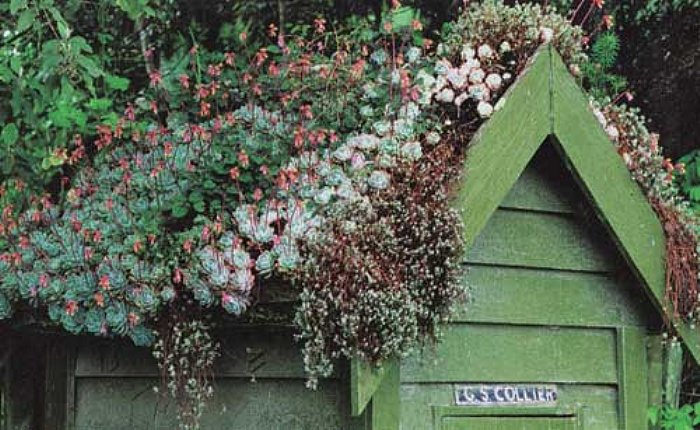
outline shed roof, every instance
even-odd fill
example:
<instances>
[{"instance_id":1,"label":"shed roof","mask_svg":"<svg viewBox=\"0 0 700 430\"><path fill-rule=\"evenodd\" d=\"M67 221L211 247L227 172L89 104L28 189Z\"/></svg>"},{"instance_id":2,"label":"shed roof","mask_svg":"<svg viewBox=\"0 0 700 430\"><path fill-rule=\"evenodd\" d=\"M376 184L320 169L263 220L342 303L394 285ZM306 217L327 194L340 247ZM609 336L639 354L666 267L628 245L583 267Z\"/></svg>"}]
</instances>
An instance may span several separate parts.
<instances>
[{"instance_id":1,"label":"shed roof","mask_svg":"<svg viewBox=\"0 0 700 430\"><path fill-rule=\"evenodd\" d=\"M700 332L690 325L675 318L665 302L665 237L661 223L590 108L588 99L568 70L558 53L548 44L537 52L526 69L503 97L503 105L480 129L471 142L465 164L466 173L454 203L463 210L464 233L466 245L471 245L539 148L550 138L565 164L593 207L598 217L654 306L671 321L696 362L700 362Z\"/></svg>"}]
</instances>

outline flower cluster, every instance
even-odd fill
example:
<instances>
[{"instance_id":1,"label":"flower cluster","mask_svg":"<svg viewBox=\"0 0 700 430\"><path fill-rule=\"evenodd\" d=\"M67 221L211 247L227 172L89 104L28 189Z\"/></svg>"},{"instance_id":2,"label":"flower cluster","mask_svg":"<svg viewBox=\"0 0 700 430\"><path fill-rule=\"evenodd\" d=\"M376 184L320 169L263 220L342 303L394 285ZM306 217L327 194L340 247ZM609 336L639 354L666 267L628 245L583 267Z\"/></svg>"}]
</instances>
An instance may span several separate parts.
<instances>
[{"instance_id":1,"label":"flower cluster","mask_svg":"<svg viewBox=\"0 0 700 430\"><path fill-rule=\"evenodd\" d=\"M592 108L601 125L615 145L626 165L654 208L663 224L667 239L666 248L666 265L667 277L666 294L667 304L676 316L695 322L700 315L700 299L698 285L700 278L700 221L690 209L673 179L675 173L683 173L685 166L679 163L675 164L669 159L664 157L658 134L648 132L644 119L637 109L611 103L602 106L592 101Z\"/></svg>"}]
</instances>

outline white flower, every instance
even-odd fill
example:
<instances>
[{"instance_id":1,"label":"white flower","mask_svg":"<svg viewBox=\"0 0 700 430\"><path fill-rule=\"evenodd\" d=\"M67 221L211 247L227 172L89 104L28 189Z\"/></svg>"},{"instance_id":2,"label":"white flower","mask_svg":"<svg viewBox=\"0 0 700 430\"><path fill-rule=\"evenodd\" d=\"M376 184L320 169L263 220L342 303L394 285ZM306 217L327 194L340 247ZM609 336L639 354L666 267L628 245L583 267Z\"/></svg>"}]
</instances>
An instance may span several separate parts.
<instances>
[{"instance_id":1,"label":"white flower","mask_svg":"<svg viewBox=\"0 0 700 430\"><path fill-rule=\"evenodd\" d=\"M417 47L413 46L409 48L406 54L406 57L409 63L412 63L417 62L421 55L421 49Z\"/></svg>"},{"instance_id":2,"label":"white flower","mask_svg":"<svg viewBox=\"0 0 700 430\"><path fill-rule=\"evenodd\" d=\"M465 86L467 82L467 78L464 73L462 73L461 69L455 68L451 68L446 75L449 82L457 89L459 89Z\"/></svg>"},{"instance_id":3,"label":"white flower","mask_svg":"<svg viewBox=\"0 0 700 430\"><path fill-rule=\"evenodd\" d=\"M380 140L376 135L364 133L350 138L348 139L347 143L352 146L365 151L376 149L380 141Z\"/></svg>"},{"instance_id":4,"label":"white flower","mask_svg":"<svg viewBox=\"0 0 700 430\"><path fill-rule=\"evenodd\" d=\"M441 139L440 134L434 131L432 131L426 134L426 141L431 144L435 144L439 143Z\"/></svg>"},{"instance_id":5,"label":"white flower","mask_svg":"<svg viewBox=\"0 0 700 430\"><path fill-rule=\"evenodd\" d=\"M376 64L382 64L386 62L387 56L387 52L382 49L378 49L373 52L370 56L370 60Z\"/></svg>"},{"instance_id":6,"label":"white flower","mask_svg":"<svg viewBox=\"0 0 700 430\"><path fill-rule=\"evenodd\" d=\"M607 120L603 113L598 109L593 109L593 112L598 121L601 125L603 128L607 127Z\"/></svg>"},{"instance_id":7,"label":"white flower","mask_svg":"<svg viewBox=\"0 0 700 430\"><path fill-rule=\"evenodd\" d=\"M372 107L368 105L364 105L362 106L361 106L359 111L360 115L361 115L365 117L369 117L373 116L374 112Z\"/></svg>"},{"instance_id":8,"label":"white flower","mask_svg":"<svg viewBox=\"0 0 700 430\"><path fill-rule=\"evenodd\" d=\"M554 31L550 28L546 27L542 27L541 29L540 27L540 38L541 42L546 43L548 43L553 39L554 35Z\"/></svg>"},{"instance_id":9,"label":"white flower","mask_svg":"<svg viewBox=\"0 0 700 430\"><path fill-rule=\"evenodd\" d=\"M402 139L408 139L412 137L414 133L413 121L406 119L397 119L394 124L394 128L397 136Z\"/></svg>"},{"instance_id":10,"label":"white flower","mask_svg":"<svg viewBox=\"0 0 700 430\"><path fill-rule=\"evenodd\" d=\"M419 159L422 155L422 150L420 142L416 141L409 141L404 144L401 148L401 154L405 157L410 159L415 160Z\"/></svg>"},{"instance_id":11,"label":"white flower","mask_svg":"<svg viewBox=\"0 0 700 430\"><path fill-rule=\"evenodd\" d=\"M580 76L581 72L580 67L576 64L571 64L569 67L570 73L575 76L577 77Z\"/></svg>"},{"instance_id":12,"label":"white flower","mask_svg":"<svg viewBox=\"0 0 700 430\"><path fill-rule=\"evenodd\" d=\"M454 104L459 107L469 98L469 94L465 92L461 92L454 100Z\"/></svg>"},{"instance_id":13,"label":"white flower","mask_svg":"<svg viewBox=\"0 0 700 430\"><path fill-rule=\"evenodd\" d=\"M441 59L436 63L435 68L435 72L439 75L445 75L452 67L451 63L447 60L445 59Z\"/></svg>"},{"instance_id":14,"label":"white flower","mask_svg":"<svg viewBox=\"0 0 700 430\"><path fill-rule=\"evenodd\" d=\"M507 41L503 41L500 46L499 49L502 53L510 52L512 48L511 47L510 43Z\"/></svg>"},{"instance_id":15,"label":"white flower","mask_svg":"<svg viewBox=\"0 0 700 430\"><path fill-rule=\"evenodd\" d=\"M481 65L480 61L477 59L469 59L460 67L465 70L465 74L466 73L474 69L478 69L482 66Z\"/></svg>"},{"instance_id":16,"label":"white flower","mask_svg":"<svg viewBox=\"0 0 700 430\"><path fill-rule=\"evenodd\" d=\"M321 205L325 205L329 203L332 197L334 192L332 188L328 187L325 187L322 189L315 195L314 200L317 204Z\"/></svg>"},{"instance_id":17,"label":"white flower","mask_svg":"<svg viewBox=\"0 0 700 430\"><path fill-rule=\"evenodd\" d=\"M469 82L472 83L482 83L485 77L485 73L483 70L479 68L480 69L475 69L470 73L469 78Z\"/></svg>"},{"instance_id":18,"label":"white flower","mask_svg":"<svg viewBox=\"0 0 700 430\"><path fill-rule=\"evenodd\" d=\"M470 46L472 45L463 45L460 54L460 56L462 60L467 60L472 59L476 56L476 51Z\"/></svg>"},{"instance_id":19,"label":"white flower","mask_svg":"<svg viewBox=\"0 0 700 430\"><path fill-rule=\"evenodd\" d=\"M481 101L477 106L477 111L482 118L487 118L491 116L493 112L493 108L491 104L483 101Z\"/></svg>"},{"instance_id":20,"label":"white flower","mask_svg":"<svg viewBox=\"0 0 700 430\"><path fill-rule=\"evenodd\" d=\"M480 59L487 59L491 58L494 54L493 50L488 44L484 44L478 47L478 55Z\"/></svg>"},{"instance_id":21,"label":"white flower","mask_svg":"<svg viewBox=\"0 0 700 430\"><path fill-rule=\"evenodd\" d=\"M620 136L619 131L615 125L612 124L607 127L606 127L605 131L612 141L617 142Z\"/></svg>"},{"instance_id":22,"label":"white flower","mask_svg":"<svg viewBox=\"0 0 700 430\"><path fill-rule=\"evenodd\" d=\"M434 76L426 71L424 68L418 71L416 77L416 81L424 88L431 88L437 82Z\"/></svg>"},{"instance_id":23,"label":"white flower","mask_svg":"<svg viewBox=\"0 0 700 430\"><path fill-rule=\"evenodd\" d=\"M447 103L451 103L453 100L455 95L453 90L449 88L445 88L438 93L436 97L436 100L440 102Z\"/></svg>"},{"instance_id":24,"label":"white flower","mask_svg":"<svg viewBox=\"0 0 700 430\"><path fill-rule=\"evenodd\" d=\"M373 125L373 127L376 133L380 136L384 136L388 134L391 130L391 124L387 121L383 120L381 121L376 121Z\"/></svg>"},{"instance_id":25,"label":"white flower","mask_svg":"<svg viewBox=\"0 0 700 430\"><path fill-rule=\"evenodd\" d=\"M485 82L489 89L493 91L498 91L500 88L502 84L502 79L500 75L495 73L491 73L486 77Z\"/></svg>"},{"instance_id":26,"label":"white flower","mask_svg":"<svg viewBox=\"0 0 700 430\"><path fill-rule=\"evenodd\" d=\"M508 81L512 79L512 74L510 73L505 73L502 75L503 79L503 80Z\"/></svg>"},{"instance_id":27,"label":"white flower","mask_svg":"<svg viewBox=\"0 0 700 430\"><path fill-rule=\"evenodd\" d=\"M368 180L368 184L372 187L378 189L384 189L388 187L390 181L390 177L388 173L383 171L379 170L372 172Z\"/></svg>"},{"instance_id":28,"label":"white flower","mask_svg":"<svg viewBox=\"0 0 700 430\"><path fill-rule=\"evenodd\" d=\"M468 91L469 96L475 100L480 101L488 101L490 98L490 92L486 85L482 84L475 84L469 86Z\"/></svg>"},{"instance_id":29,"label":"white flower","mask_svg":"<svg viewBox=\"0 0 700 430\"><path fill-rule=\"evenodd\" d=\"M352 148L348 145L350 144L344 144L346 145L342 145L335 150L332 155L336 159L340 161L347 161L351 159L353 152Z\"/></svg>"}]
</instances>

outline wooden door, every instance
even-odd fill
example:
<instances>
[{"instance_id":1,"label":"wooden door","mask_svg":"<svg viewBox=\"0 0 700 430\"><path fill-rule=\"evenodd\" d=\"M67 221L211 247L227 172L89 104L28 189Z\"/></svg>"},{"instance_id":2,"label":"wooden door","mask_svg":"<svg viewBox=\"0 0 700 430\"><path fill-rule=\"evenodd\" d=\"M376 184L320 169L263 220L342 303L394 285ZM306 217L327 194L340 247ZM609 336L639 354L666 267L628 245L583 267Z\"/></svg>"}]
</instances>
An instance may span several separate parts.
<instances>
[{"instance_id":1,"label":"wooden door","mask_svg":"<svg viewBox=\"0 0 700 430\"><path fill-rule=\"evenodd\" d=\"M440 430L578 430L576 417L444 417Z\"/></svg>"}]
</instances>

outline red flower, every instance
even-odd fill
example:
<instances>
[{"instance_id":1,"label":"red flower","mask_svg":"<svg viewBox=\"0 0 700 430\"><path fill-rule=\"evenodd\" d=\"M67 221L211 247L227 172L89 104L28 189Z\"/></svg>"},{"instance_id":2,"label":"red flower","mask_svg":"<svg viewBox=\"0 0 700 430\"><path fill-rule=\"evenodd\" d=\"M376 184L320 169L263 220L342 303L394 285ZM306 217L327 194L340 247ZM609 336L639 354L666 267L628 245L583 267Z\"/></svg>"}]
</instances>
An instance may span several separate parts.
<instances>
[{"instance_id":1,"label":"red flower","mask_svg":"<svg viewBox=\"0 0 700 430\"><path fill-rule=\"evenodd\" d=\"M76 313L78 309L78 305L76 301L72 300L68 300L65 305L65 311L67 315L72 316Z\"/></svg>"},{"instance_id":2,"label":"red flower","mask_svg":"<svg viewBox=\"0 0 700 430\"><path fill-rule=\"evenodd\" d=\"M604 15L602 19L603 24L605 28L609 29L612 28L613 24L613 17L610 15Z\"/></svg>"},{"instance_id":3,"label":"red flower","mask_svg":"<svg viewBox=\"0 0 700 430\"><path fill-rule=\"evenodd\" d=\"M137 254L139 253L142 248L142 244L141 241L137 240L138 241L135 241L132 248L134 253Z\"/></svg>"},{"instance_id":4,"label":"red flower","mask_svg":"<svg viewBox=\"0 0 700 430\"><path fill-rule=\"evenodd\" d=\"M259 188L257 188L254 190L253 197L256 202L261 200L263 197L263 193L261 189Z\"/></svg>"},{"instance_id":5,"label":"red flower","mask_svg":"<svg viewBox=\"0 0 700 430\"><path fill-rule=\"evenodd\" d=\"M49 276L46 274L41 274L39 278L39 286L43 288L46 288L49 284Z\"/></svg>"},{"instance_id":6,"label":"red flower","mask_svg":"<svg viewBox=\"0 0 700 430\"><path fill-rule=\"evenodd\" d=\"M604 4L604 0L593 0L593 3L597 8L602 9Z\"/></svg>"},{"instance_id":7,"label":"red flower","mask_svg":"<svg viewBox=\"0 0 700 430\"><path fill-rule=\"evenodd\" d=\"M305 104L300 107L300 113L303 119L313 119L313 113L310 105L309 104Z\"/></svg>"},{"instance_id":8,"label":"red flower","mask_svg":"<svg viewBox=\"0 0 700 430\"><path fill-rule=\"evenodd\" d=\"M103 293L98 291L98 292L95 293L93 297L97 306L100 307L104 307L104 295Z\"/></svg>"},{"instance_id":9,"label":"red flower","mask_svg":"<svg viewBox=\"0 0 700 430\"><path fill-rule=\"evenodd\" d=\"M420 31L423 29L423 25L422 24L419 20L415 19L412 22L412 29L416 31Z\"/></svg>"},{"instance_id":10,"label":"red flower","mask_svg":"<svg viewBox=\"0 0 700 430\"><path fill-rule=\"evenodd\" d=\"M109 290L110 288L110 280L108 276L109 275L102 275L99 280L99 286L104 290Z\"/></svg>"},{"instance_id":11,"label":"red flower","mask_svg":"<svg viewBox=\"0 0 700 430\"><path fill-rule=\"evenodd\" d=\"M238 179L239 175L240 175L239 170L237 167L232 167L229 172L230 178L235 181L236 180Z\"/></svg>"},{"instance_id":12,"label":"red flower","mask_svg":"<svg viewBox=\"0 0 700 430\"><path fill-rule=\"evenodd\" d=\"M269 168L265 165L261 165L263 166L260 166L259 170L262 175L267 176L269 172Z\"/></svg>"}]
</instances>

